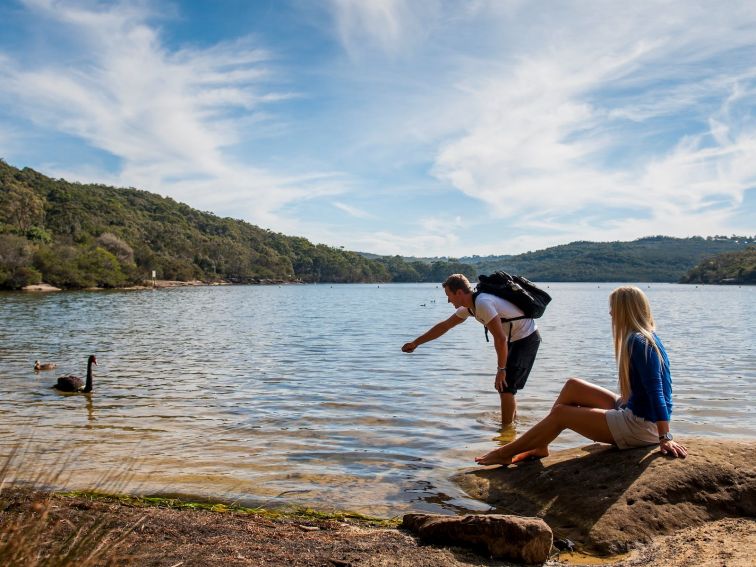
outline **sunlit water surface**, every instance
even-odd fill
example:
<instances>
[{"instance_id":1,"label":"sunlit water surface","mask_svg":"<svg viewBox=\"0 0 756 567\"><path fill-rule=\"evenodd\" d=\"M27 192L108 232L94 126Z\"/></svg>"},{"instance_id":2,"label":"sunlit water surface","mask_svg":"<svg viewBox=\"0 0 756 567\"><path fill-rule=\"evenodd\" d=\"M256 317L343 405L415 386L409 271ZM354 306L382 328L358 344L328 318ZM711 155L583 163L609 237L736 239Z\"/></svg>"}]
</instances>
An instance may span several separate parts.
<instances>
[{"instance_id":1,"label":"sunlit water surface","mask_svg":"<svg viewBox=\"0 0 756 567\"><path fill-rule=\"evenodd\" d=\"M422 284L389 285L344 285L203 287L155 291L0 294L0 465L18 447L12 473L29 480L39 476L59 487L90 489L98 486L141 494L176 494L264 506L303 505L391 516L412 510L440 512L487 509L466 497L449 478L474 465L473 457L512 437L499 435L498 396L493 389L496 356L479 323L471 320L410 355L401 353L400 346L452 312L439 285ZM658 328L671 358L675 405L672 430L681 437L756 438L754 330L756 288L642 284L654 307ZM520 433L545 415L566 377L576 375L615 390L615 380L607 302L611 284L547 284L554 299L539 324L544 339L532 376L518 397ZM84 375L87 355L98 355L93 395L63 395L49 387L61 373ZM585 440L567 431L553 444L556 449L582 445ZM36 374L32 371L34 359L57 361L59 369Z\"/></svg>"}]
</instances>

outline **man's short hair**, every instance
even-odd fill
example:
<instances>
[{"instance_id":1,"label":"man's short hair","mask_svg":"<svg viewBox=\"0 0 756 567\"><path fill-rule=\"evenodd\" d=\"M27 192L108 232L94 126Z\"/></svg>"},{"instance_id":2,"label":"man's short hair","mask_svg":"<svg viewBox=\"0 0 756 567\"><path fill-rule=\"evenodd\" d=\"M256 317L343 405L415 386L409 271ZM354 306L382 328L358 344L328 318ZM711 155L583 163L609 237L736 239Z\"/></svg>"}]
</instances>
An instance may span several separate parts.
<instances>
[{"instance_id":1,"label":"man's short hair","mask_svg":"<svg viewBox=\"0 0 756 567\"><path fill-rule=\"evenodd\" d=\"M443 282L442 286L447 289L452 293L455 293L461 289L467 293L472 293L473 289L469 281L465 275L461 274L452 274Z\"/></svg>"}]
</instances>

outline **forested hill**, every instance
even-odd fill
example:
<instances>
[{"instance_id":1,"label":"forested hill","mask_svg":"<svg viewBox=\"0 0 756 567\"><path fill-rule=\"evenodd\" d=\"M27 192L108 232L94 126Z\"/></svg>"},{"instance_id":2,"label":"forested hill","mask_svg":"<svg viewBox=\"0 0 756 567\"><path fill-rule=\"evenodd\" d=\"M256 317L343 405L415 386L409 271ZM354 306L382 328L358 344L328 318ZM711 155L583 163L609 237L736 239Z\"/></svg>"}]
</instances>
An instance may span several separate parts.
<instances>
[{"instance_id":1,"label":"forested hill","mask_svg":"<svg viewBox=\"0 0 756 567\"><path fill-rule=\"evenodd\" d=\"M707 258L721 253L742 250L755 241L752 236L674 238L661 236L653 236L626 242L589 242L581 241L517 255L503 256L476 256L460 258L460 262L472 264L480 274L500 270L523 275L535 281L663 282L677 282L697 264Z\"/></svg>"},{"instance_id":2,"label":"forested hill","mask_svg":"<svg viewBox=\"0 0 756 567\"><path fill-rule=\"evenodd\" d=\"M407 263L398 257L370 260L356 253L323 245L316 245L303 238L286 236L245 222L198 211L184 204L141 190L82 184L52 179L28 168L20 170L0 160L0 288L13 289L42 281L64 288L115 287L143 281L154 270L158 279L184 280L201 279L245 283L269 280L330 282L440 281L451 272L475 273L471 267L448 261Z\"/></svg>"},{"instance_id":3,"label":"forested hill","mask_svg":"<svg viewBox=\"0 0 756 567\"><path fill-rule=\"evenodd\" d=\"M697 265L684 276L681 281L685 283L726 284L743 284L756 285L756 246L749 246L743 250L723 253L707 259Z\"/></svg>"},{"instance_id":4,"label":"forested hill","mask_svg":"<svg viewBox=\"0 0 756 567\"><path fill-rule=\"evenodd\" d=\"M697 264L717 254L744 250L754 237L696 237L690 238L648 237L629 242L576 242L520 255L421 259L360 254L277 233L237 220L216 216L146 191L54 180L28 168L20 170L0 160L0 289L14 289L42 281L64 288L117 287L144 281L154 270L158 279L225 281L248 283L270 280L316 282L441 282L448 274L461 272L471 277L500 269L524 275L535 281L678 281Z\"/></svg>"}]
</instances>

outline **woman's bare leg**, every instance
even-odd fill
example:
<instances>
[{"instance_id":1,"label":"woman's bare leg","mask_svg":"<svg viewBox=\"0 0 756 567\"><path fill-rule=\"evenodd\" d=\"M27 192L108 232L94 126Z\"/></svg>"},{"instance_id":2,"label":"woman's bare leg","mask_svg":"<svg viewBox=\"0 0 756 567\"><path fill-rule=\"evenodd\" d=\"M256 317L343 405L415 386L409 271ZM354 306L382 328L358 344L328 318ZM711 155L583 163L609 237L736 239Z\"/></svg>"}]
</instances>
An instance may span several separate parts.
<instances>
[{"instance_id":1,"label":"woman's bare leg","mask_svg":"<svg viewBox=\"0 0 756 567\"><path fill-rule=\"evenodd\" d=\"M619 396L609 390L578 378L569 378L565 383L553 406L552 410L558 405L565 405L579 407L605 409L605 410L614 409ZM542 458L549 455L548 445L530 449L514 455L512 459L513 463L532 458Z\"/></svg>"},{"instance_id":2,"label":"woman's bare leg","mask_svg":"<svg viewBox=\"0 0 756 567\"><path fill-rule=\"evenodd\" d=\"M609 390L578 378L568 378L556 400L554 406L558 404L606 409L614 409L619 396Z\"/></svg>"},{"instance_id":3,"label":"woman's bare leg","mask_svg":"<svg viewBox=\"0 0 756 567\"><path fill-rule=\"evenodd\" d=\"M506 465L511 463L515 457L533 451L540 451L545 450L548 455L548 445L565 429L569 428L592 440L607 443L613 443L613 438L608 427L605 414L607 410L600 408L577 407L564 404L559 404L553 408L549 415L515 441L475 459L481 465L501 464Z\"/></svg>"}]
</instances>

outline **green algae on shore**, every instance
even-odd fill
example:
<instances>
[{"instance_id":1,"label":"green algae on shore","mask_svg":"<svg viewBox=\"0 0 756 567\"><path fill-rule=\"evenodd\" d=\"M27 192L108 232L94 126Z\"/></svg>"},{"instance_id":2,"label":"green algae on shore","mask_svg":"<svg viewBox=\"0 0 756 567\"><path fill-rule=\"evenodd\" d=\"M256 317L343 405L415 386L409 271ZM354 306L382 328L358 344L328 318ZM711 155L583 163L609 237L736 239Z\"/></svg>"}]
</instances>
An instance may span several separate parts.
<instances>
[{"instance_id":1,"label":"green algae on shore","mask_svg":"<svg viewBox=\"0 0 756 567\"><path fill-rule=\"evenodd\" d=\"M213 512L253 515L272 520L310 520L343 522L348 521L375 527L396 528L401 522L401 518L380 518L349 511L326 511L305 507L288 506L279 508L249 507L233 503L196 500L187 500L177 497L155 496L139 496L107 493L95 491L67 491L54 494L63 498L77 498L105 502L116 502L120 504L135 507L148 507L165 508L179 510L203 510Z\"/></svg>"}]
</instances>

